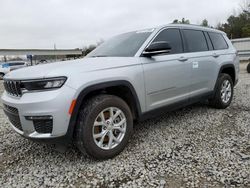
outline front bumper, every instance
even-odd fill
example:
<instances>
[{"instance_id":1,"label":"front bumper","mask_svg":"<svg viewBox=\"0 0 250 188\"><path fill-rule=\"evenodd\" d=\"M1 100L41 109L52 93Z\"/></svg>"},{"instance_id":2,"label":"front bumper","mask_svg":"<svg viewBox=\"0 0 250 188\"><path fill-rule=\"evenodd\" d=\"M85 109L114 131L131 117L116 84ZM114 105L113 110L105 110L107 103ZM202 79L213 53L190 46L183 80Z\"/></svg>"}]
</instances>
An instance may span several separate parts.
<instances>
[{"instance_id":1,"label":"front bumper","mask_svg":"<svg viewBox=\"0 0 250 188\"><path fill-rule=\"evenodd\" d=\"M12 128L18 133L23 136L32 139L52 139L65 136L67 132L69 124L70 118L70 114L68 113L70 106L75 94L75 90L65 85L62 88L55 90L39 92L35 92L25 93L19 98L11 96L5 92L3 93L2 97L2 101L4 108L4 110L9 119L11 123ZM49 121L42 123L42 121L37 123L29 117L49 117ZM48 130L47 132L43 130Z\"/></svg>"}]
</instances>

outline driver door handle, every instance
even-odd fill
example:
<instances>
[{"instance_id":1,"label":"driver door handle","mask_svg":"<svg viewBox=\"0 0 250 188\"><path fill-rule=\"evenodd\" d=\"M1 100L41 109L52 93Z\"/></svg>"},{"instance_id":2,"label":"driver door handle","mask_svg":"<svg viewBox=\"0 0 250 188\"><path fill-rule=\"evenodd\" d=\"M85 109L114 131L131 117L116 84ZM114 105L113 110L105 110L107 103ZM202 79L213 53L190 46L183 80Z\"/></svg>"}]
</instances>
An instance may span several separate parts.
<instances>
[{"instance_id":1,"label":"driver door handle","mask_svg":"<svg viewBox=\"0 0 250 188\"><path fill-rule=\"evenodd\" d=\"M221 56L219 54L215 53L213 53L213 57L217 58L217 57Z\"/></svg>"}]
</instances>

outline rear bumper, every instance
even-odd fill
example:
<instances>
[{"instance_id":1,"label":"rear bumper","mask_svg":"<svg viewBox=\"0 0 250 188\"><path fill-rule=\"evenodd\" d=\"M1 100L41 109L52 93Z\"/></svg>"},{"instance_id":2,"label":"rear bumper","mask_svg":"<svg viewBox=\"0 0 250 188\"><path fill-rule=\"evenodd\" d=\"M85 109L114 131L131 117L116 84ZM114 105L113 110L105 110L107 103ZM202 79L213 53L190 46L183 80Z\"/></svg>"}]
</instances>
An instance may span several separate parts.
<instances>
[{"instance_id":1,"label":"rear bumper","mask_svg":"<svg viewBox=\"0 0 250 188\"><path fill-rule=\"evenodd\" d=\"M22 97L18 98L11 96L4 92L2 96L2 101L4 108L5 113L10 121L11 127L19 134L27 138L41 140L45 140L50 139L61 138L65 137L68 129L69 121L71 116L68 112L76 90L66 86L64 86L57 90L42 92L25 93ZM35 118L44 118L43 120L39 119L32 119Z\"/></svg>"}]
</instances>

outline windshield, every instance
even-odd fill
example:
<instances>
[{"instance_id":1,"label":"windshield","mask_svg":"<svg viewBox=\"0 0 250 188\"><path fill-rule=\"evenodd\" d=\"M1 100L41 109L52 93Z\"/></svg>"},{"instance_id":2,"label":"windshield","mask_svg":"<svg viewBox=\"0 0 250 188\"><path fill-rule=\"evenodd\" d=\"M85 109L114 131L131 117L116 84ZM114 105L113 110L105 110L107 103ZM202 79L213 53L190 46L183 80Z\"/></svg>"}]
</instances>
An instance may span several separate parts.
<instances>
[{"instance_id":1,"label":"windshield","mask_svg":"<svg viewBox=\"0 0 250 188\"><path fill-rule=\"evenodd\" d=\"M152 30L147 30L149 31L141 31L125 33L112 38L104 43L98 47L87 56L89 57L107 57L105 56L114 57L133 57L152 32Z\"/></svg>"}]
</instances>

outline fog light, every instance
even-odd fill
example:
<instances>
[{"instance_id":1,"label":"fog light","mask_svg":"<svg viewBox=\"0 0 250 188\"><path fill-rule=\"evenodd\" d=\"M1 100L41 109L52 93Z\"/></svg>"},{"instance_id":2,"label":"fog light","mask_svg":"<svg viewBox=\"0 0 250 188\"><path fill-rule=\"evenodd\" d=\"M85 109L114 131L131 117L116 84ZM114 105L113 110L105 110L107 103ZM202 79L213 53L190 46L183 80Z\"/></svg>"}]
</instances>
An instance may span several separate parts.
<instances>
[{"instance_id":1,"label":"fog light","mask_svg":"<svg viewBox=\"0 0 250 188\"><path fill-rule=\"evenodd\" d=\"M46 115L48 116L25 116L25 119L28 120L52 120L53 118L54 117L50 116Z\"/></svg>"}]
</instances>

